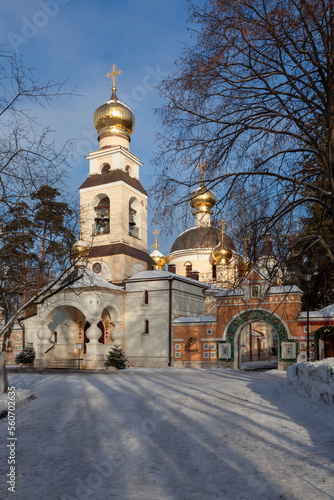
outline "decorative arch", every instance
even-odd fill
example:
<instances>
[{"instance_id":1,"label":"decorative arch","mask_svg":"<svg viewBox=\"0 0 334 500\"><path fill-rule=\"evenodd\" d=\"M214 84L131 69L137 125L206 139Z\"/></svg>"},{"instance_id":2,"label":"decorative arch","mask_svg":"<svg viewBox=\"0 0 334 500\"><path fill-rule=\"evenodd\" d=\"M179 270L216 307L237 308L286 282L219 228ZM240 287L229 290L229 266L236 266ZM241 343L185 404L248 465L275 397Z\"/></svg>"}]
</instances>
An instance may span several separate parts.
<instances>
[{"instance_id":1,"label":"decorative arch","mask_svg":"<svg viewBox=\"0 0 334 500\"><path fill-rule=\"evenodd\" d=\"M334 326L326 325L328 326L323 326L316 330L314 334L314 340L315 344L319 345L319 340L322 339L328 335L334 335Z\"/></svg>"},{"instance_id":2,"label":"decorative arch","mask_svg":"<svg viewBox=\"0 0 334 500\"><path fill-rule=\"evenodd\" d=\"M314 337L315 343L318 348L318 359L322 359L330 357L334 357L334 326L327 325L321 327L314 333Z\"/></svg>"},{"instance_id":3,"label":"decorative arch","mask_svg":"<svg viewBox=\"0 0 334 500\"><path fill-rule=\"evenodd\" d=\"M234 360L234 350L236 338L236 334L241 331L241 327L245 326L250 323L258 321L266 323L272 326L275 330L279 338L279 342L289 342L289 331L285 321L273 312L265 309L252 309L241 312L234 316L227 325L224 332L225 343L226 342L231 344L231 360Z\"/></svg>"}]
</instances>

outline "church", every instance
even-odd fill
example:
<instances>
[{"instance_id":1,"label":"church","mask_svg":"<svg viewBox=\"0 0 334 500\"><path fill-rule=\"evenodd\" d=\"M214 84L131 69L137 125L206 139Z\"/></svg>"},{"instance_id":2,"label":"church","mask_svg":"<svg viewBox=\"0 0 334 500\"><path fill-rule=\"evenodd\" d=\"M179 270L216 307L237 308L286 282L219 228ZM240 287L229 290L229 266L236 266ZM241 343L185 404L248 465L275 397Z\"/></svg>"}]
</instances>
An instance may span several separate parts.
<instances>
[{"instance_id":1,"label":"church","mask_svg":"<svg viewBox=\"0 0 334 500\"><path fill-rule=\"evenodd\" d=\"M114 66L107 76L113 79L111 98L96 109L93 120L100 148L88 154L89 170L87 178L79 188L80 198L80 237L72 249L80 279L37 306L37 314L24 320L25 345L33 346L36 351L35 367L75 368L98 369L103 368L107 354L114 343L121 344L132 367L227 367L239 369L243 360L276 358L280 369L286 369L305 350L305 319L301 313L301 290L297 287L282 287L279 278L271 279L265 268L274 258L269 235L263 249L262 258L255 266L237 253L233 242L226 232L223 220L221 230L211 226L211 218L216 199L214 193L204 185L204 164L199 166L201 173L200 185L190 196L189 201L195 220L195 226L185 231L177 237L168 256L164 257L158 249L157 231L154 251L149 254L147 250L147 205L148 195L140 180L141 160L130 151L131 136L134 130L135 118L131 109L116 97L116 76L121 73ZM313 359L317 358L315 343L311 348ZM334 328L327 324L332 337ZM325 318L329 324L333 318ZM317 337L311 333L312 341Z\"/></svg>"}]
</instances>

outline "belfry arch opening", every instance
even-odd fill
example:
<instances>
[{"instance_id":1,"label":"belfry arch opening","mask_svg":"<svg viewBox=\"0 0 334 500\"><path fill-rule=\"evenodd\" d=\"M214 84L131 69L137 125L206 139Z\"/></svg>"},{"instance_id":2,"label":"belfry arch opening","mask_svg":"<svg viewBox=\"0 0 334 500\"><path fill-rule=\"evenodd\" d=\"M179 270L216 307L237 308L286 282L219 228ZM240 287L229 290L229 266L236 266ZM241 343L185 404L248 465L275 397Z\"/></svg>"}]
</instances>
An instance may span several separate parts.
<instances>
[{"instance_id":1,"label":"belfry arch opening","mask_svg":"<svg viewBox=\"0 0 334 500\"><path fill-rule=\"evenodd\" d=\"M136 197L132 197L129 201L129 235L135 238L136 238L140 239L141 221L141 217L140 204Z\"/></svg>"},{"instance_id":2,"label":"belfry arch opening","mask_svg":"<svg viewBox=\"0 0 334 500\"><path fill-rule=\"evenodd\" d=\"M104 194L101 194L94 198L93 205L93 235L107 234L111 233L110 232L110 201L108 196Z\"/></svg>"}]
</instances>

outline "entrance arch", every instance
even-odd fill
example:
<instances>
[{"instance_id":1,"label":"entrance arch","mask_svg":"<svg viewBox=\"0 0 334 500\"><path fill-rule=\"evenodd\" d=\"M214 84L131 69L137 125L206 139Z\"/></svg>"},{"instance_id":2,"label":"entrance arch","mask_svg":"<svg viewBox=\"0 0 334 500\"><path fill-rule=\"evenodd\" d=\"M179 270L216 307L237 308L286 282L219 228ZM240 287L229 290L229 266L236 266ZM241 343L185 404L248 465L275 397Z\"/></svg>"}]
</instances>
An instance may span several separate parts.
<instances>
[{"instance_id":1,"label":"entrance arch","mask_svg":"<svg viewBox=\"0 0 334 500\"><path fill-rule=\"evenodd\" d=\"M255 322L263 322L269 324L275 331L279 340L279 347L282 342L290 342L289 337L288 328L283 319L271 311L260 309L252 309L237 314L226 326L223 338L225 338L225 342L231 344L231 355L230 360L233 361L233 365L234 369L239 369L240 363L240 351L238 343L241 332L246 325ZM280 348L279 352L278 363L281 358Z\"/></svg>"}]
</instances>

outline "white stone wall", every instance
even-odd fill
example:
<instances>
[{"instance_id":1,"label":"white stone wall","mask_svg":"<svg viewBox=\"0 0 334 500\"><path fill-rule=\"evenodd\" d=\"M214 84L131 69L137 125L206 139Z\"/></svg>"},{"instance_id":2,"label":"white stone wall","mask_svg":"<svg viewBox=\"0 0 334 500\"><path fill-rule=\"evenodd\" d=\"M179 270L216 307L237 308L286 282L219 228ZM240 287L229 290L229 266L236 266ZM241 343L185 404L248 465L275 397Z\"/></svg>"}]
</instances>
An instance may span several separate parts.
<instances>
[{"instance_id":1,"label":"white stone wall","mask_svg":"<svg viewBox=\"0 0 334 500\"><path fill-rule=\"evenodd\" d=\"M125 346L126 354L130 360L130 365L166 366L168 362L169 346L169 290L170 284L168 280L158 280L127 283L126 308L126 337ZM196 286L176 280L172 281L172 319L177 316L190 315L199 315L204 313L204 297L201 287ZM149 320L149 334L145 334L145 320ZM144 304L144 290L148 291L148 304Z\"/></svg>"}]
</instances>

